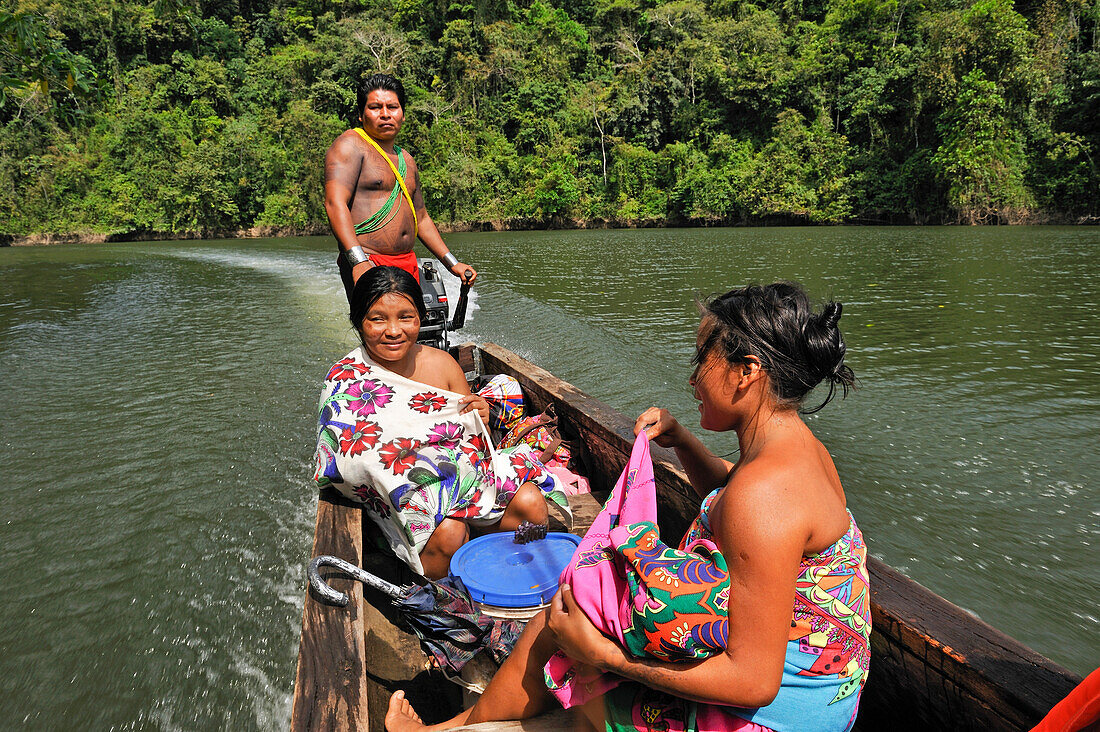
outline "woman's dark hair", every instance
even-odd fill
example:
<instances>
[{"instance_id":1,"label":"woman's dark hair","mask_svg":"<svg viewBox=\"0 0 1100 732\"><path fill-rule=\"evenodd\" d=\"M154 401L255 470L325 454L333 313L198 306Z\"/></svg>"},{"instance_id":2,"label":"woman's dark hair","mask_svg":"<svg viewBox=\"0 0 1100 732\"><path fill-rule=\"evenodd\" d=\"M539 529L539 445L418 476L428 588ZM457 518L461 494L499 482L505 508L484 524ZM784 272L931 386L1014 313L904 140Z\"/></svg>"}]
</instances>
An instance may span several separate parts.
<instances>
[{"instance_id":1,"label":"woman's dark hair","mask_svg":"<svg viewBox=\"0 0 1100 732\"><path fill-rule=\"evenodd\" d=\"M737 367L747 362L747 356L755 356L768 374L773 392L779 402L787 406L799 407L808 393L823 380L828 382L829 390L823 402L805 413L817 412L831 400L839 386L844 396L855 386L855 374L844 362L846 347L838 326L842 311L841 303L827 302L821 313L815 313L806 292L796 282L779 282L765 286L749 286L733 290L704 303L701 308L705 317L712 320L713 326L697 350L693 360L696 365L703 363L710 352L716 348L729 365Z\"/></svg>"},{"instance_id":2,"label":"woman's dark hair","mask_svg":"<svg viewBox=\"0 0 1100 732\"><path fill-rule=\"evenodd\" d=\"M357 90L357 104L356 117L361 115L367 102L367 98L370 92L381 89L395 93L403 111L406 105L406 95L404 86L398 79L390 75L378 73L365 77L361 80Z\"/></svg>"},{"instance_id":3,"label":"woman's dark hair","mask_svg":"<svg viewBox=\"0 0 1100 732\"><path fill-rule=\"evenodd\" d=\"M349 300L351 325L361 333L362 322L370 308L376 301L386 294L395 293L406 296L416 308L422 323L426 320L427 314L421 289L415 278L406 270L390 266L375 266L362 275L355 284Z\"/></svg>"}]
</instances>

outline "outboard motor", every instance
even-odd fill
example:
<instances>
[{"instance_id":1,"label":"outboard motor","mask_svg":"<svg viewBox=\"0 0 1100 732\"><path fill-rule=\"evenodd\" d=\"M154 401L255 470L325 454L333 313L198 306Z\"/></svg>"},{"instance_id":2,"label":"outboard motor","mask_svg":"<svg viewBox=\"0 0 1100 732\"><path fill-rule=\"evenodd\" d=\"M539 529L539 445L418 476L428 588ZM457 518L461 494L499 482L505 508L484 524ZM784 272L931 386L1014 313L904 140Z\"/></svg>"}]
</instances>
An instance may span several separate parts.
<instances>
[{"instance_id":1,"label":"outboard motor","mask_svg":"<svg viewBox=\"0 0 1100 732\"><path fill-rule=\"evenodd\" d=\"M444 286L442 273L437 267L434 259L422 258L418 260L420 269L420 280L427 316L421 326L418 338L419 343L445 350L449 347L449 333L463 327L467 307L470 284L464 281L461 286L459 300L456 304L454 318L448 322L448 299Z\"/></svg>"}]
</instances>

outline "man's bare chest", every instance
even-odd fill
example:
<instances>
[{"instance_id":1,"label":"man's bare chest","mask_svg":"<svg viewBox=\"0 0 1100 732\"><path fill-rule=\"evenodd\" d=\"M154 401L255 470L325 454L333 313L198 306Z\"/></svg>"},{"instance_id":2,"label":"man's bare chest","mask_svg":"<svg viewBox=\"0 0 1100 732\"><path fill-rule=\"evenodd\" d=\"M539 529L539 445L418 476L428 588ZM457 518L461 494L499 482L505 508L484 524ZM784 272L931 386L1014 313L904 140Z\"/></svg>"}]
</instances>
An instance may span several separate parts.
<instances>
[{"instance_id":1,"label":"man's bare chest","mask_svg":"<svg viewBox=\"0 0 1100 732\"><path fill-rule=\"evenodd\" d=\"M384 192L388 195L397 185L395 172L376 154L364 160L361 166L356 188L364 193L375 192ZM412 182L406 169L405 176L406 186L412 189ZM405 166L400 166L394 158L389 159L394 163L394 167L399 169Z\"/></svg>"}]
</instances>

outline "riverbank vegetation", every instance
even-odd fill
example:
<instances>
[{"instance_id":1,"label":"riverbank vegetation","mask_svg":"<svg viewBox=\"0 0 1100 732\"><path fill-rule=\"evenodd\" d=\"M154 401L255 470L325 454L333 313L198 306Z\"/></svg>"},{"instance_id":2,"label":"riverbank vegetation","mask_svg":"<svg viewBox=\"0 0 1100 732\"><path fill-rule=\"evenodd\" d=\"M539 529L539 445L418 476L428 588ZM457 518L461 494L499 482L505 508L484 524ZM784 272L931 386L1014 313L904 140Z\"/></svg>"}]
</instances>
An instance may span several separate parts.
<instances>
[{"instance_id":1,"label":"riverbank vegetation","mask_svg":"<svg viewBox=\"0 0 1100 732\"><path fill-rule=\"evenodd\" d=\"M751 223L770 222L1012 223L1093 220L1100 212L1100 0L551 0L169 0L71 3L58 0L15 0L13 11L0 11L0 234L181 235L264 227L323 230L322 161L326 148L354 117L355 82L361 74L384 70L402 77L410 93L402 141L420 163L428 208L440 222L480 222Z\"/></svg>"}]
</instances>

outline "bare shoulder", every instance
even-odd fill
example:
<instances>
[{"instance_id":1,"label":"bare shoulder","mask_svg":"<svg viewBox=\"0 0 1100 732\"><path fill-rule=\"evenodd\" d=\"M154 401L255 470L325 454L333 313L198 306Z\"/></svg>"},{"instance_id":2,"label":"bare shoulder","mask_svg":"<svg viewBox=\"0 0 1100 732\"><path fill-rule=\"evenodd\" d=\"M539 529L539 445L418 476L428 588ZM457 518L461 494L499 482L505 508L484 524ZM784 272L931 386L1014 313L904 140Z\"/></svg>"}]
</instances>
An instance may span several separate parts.
<instances>
[{"instance_id":1,"label":"bare shoulder","mask_svg":"<svg viewBox=\"0 0 1100 732\"><path fill-rule=\"evenodd\" d=\"M346 130L337 137L329 148L326 157L330 158L335 157L357 157L362 155L361 142L357 133L353 130Z\"/></svg>"},{"instance_id":2,"label":"bare shoulder","mask_svg":"<svg viewBox=\"0 0 1100 732\"><path fill-rule=\"evenodd\" d=\"M418 360L417 373L420 380L433 386L464 394L470 392L462 368L452 356L445 351L426 345L421 345Z\"/></svg>"},{"instance_id":3,"label":"bare shoulder","mask_svg":"<svg viewBox=\"0 0 1100 732\"><path fill-rule=\"evenodd\" d=\"M451 374L457 373L461 374L461 369L457 362L448 352L428 345L421 345L421 358L423 358L425 363L441 371L446 371Z\"/></svg>"},{"instance_id":4,"label":"bare shoulder","mask_svg":"<svg viewBox=\"0 0 1100 732\"><path fill-rule=\"evenodd\" d=\"M761 540L776 541L785 537L800 540L803 552L819 551L830 545L848 529L848 518L844 493L827 451L816 439L809 447L803 441L794 445L782 443L734 471L728 487L728 505L724 506L730 520L746 528L744 536L754 536Z\"/></svg>"},{"instance_id":5,"label":"bare shoulder","mask_svg":"<svg viewBox=\"0 0 1100 732\"><path fill-rule=\"evenodd\" d=\"M355 183L363 157L363 153L356 139L357 135L354 131L350 130L340 135L332 144L326 154L324 171L325 177L326 191L339 184L347 189L344 195L349 195Z\"/></svg>"},{"instance_id":6,"label":"bare shoulder","mask_svg":"<svg viewBox=\"0 0 1100 732\"><path fill-rule=\"evenodd\" d=\"M724 525L736 527L742 537L754 536L758 539L770 541L796 536L804 540L809 534L808 520L803 487L799 484L797 471L782 464L773 464L769 461L755 460L738 468L731 476L722 500L721 513Z\"/></svg>"}]
</instances>

